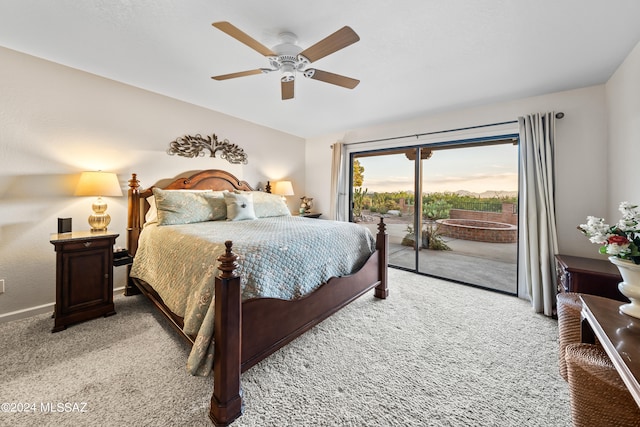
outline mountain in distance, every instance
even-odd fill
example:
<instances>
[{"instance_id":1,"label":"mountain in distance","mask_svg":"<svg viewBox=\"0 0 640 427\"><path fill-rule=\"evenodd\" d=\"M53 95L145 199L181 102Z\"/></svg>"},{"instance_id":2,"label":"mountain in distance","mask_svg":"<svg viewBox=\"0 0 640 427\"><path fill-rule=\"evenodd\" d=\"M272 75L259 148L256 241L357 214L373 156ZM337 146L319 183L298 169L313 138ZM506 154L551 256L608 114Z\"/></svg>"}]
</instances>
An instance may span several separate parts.
<instances>
[{"instance_id":1,"label":"mountain in distance","mask_svg":"<svg viewBox=\"0 0 640 427\"><path fill-rule=\"evenodd\" d=\"M481 193L474 192L466 190L459 190L455 191L446 191L430 192L424 193L425 195L436 194L454 194L465 197L484 198L502 198L506 197L510 198L514 197L518 197L518 191L498 190L488 190ZM413 191L409 190L404 191L413 195ZM377 192L374 191L369 194L374 194Z\"/></svg>"},{"instance_id":2,"label":"mountain in distance","mask_svg":"<svg viewBox=\"0 0 640 427\"><path fill-rule=\"evenodd\" d=\"M481 193L477 193L465 190L458 190L453 193L457 194L461 196L465 196L481 198L489 198L518 197L518 191L493 190L488 190Z\"/></svg>"},{"instance_id":3,"label":"mountain in distance","mask_svg":"<svg viewBox=\"0 0 640 427\"><path fill-rule=\"evenodd\" d=\"M457 190L459 191L452 192L452 194L456 194L460 196L473 197L479 197L478 193L474 193L470 191L464 190Z\"/></svg>"}]
</instances>

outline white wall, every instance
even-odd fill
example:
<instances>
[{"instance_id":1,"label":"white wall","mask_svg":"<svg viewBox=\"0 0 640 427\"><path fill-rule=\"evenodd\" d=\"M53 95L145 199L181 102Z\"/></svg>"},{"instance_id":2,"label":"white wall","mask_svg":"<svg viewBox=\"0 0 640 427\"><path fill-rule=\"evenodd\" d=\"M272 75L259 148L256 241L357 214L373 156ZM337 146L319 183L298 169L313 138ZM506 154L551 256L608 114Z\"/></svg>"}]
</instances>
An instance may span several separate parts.
<instances>
[{"instance_id":1,"label":"white wall","mask_svg":"<svg viewBox=\"0 0 640 427\"><path fill-rule=\"evenodd\" d=\"M604 85L591 87L508 102L493 104L471 109L455 111L443 114L384 124L370 128L352 130L343 134L334 134L307 140L307 186L307 193L315 198L317 209L328 212L330 196L330 178L331 152L329 146L336 141L347 143L460 128L515 120L522 114L551 111L563 111L566 117L557 121L556 144L557 178L556 201L560 253L597 258L598 254L595 247L576 230L577 225L584 222L586 215L604 214L606 210L602 202L607 199L606 159L607 155L607 117ZM489 131L484 129L476 132L485 133Z\"/></svg>"},{"instance_id":2,"label":"white wall","mask_svg":"<svg viewBox=\"0 0 640 427\"><path fill-rule=\"evenodd\" d=\"M43 305L50 311L55 298L55 251L48 239L57 230L57 217L72 217L74 230L88 229L87 218L91 212L92 198L72 197L80 171L98 169L116 172L126 196L127 182L133 172L137 173L143 187L152 185L162 178L184 176L184 172L215 168L225 169L255 186L268 180L291 179L297 194L305 191L305 143L300 138L205 109L0 47L0 204L0 279L5 279L6 292L0 295L0 320L25 316L34 312L5 316L10 313ZM176 138L197 133L205 135L215 134L240 146L248 156L248 165L233 165L224 160L207 157L192 159L165 154L170 142ZM126 246L126 197L107 198L108 212L113 219L108 229L121 233L116 245ZM124 286L126 268L115 268L115 288ZM299 200L291 198L290 209L297 210Z\"/></svg>"},{"instance_id":3,"label":"white wall","mask_svg":"<svg viewBox=\"0 0 640 427\"><path fill-rule=\"evenodd\" d=\"M54 300L55 280L55 255L48 235L55 231L58 217L73 217L74 229L86 229L91 199L72 197L79 171L99 169L117 172L124 190L131 173L136 172L145 187L164 177L181 175L185 172L211 168L226 169L255 186L267 180L291 179L297 196L289 199L290 209L296 210L299 202L298 194L314 197L314 210L330 213L331 145L334 141L350 142L451 129L512 120L523 114L544 111L563 111L566 117L557 123L557 210L560 253L597 258L596 248L574 229L588 215L605 216L617 221L617 204L622 200L640 202L640 188L633 176L640 137L640 43L630 54L606 85L592 87L401 121L308 139L305 143L299 138L189 104L148 92L0 47L0 229L0 279L6 280L6 292L0 296L0 320L7 320L5 314L42 305L49 311ZM166 150L170 141L184 134L215 134L241 146L249 156L249 165L232 165L223 160L209 158L189 159L167 156ZM124 197L108 199L112 221L110 229L121 233L117 244L125 247L126 201ZM116 268L116 287L124 286L124 268ZM29 311L11 317L33 314Z\"/></svg>"},{"instance_id":4,"label":"white wall","mask_svg":"<svg viewBox=\"0 0 640 427\"><path fill-rule=\"evenodd\" d=\"M640 146L640 44L639 42L606 84L606 96L608 111L610 154L608 160L608 190L607 209L603 214L611 225L620 219L620 214L617 209L621 201L628 201L633 203L640 204L640 181L638 177Z\"/></svg>"}]
</instances>

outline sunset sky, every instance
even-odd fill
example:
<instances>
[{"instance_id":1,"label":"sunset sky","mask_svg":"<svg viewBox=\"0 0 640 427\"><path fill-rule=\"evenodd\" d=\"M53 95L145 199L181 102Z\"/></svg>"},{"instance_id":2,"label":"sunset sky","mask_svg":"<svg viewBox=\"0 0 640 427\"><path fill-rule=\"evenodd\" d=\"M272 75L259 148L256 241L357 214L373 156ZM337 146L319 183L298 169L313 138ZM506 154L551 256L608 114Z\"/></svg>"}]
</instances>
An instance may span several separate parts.
<instances>
[{"instance_id":1,"label":"sunset sky","mask_svg":"<svg viewBox=\"0 0 640 427\"><path fill-rule=\"evenodd\" d=\"M510 144L479 147L469 147L434 151L431 158L423 161L423 193L440 192L454 192L460 190L465 190L476 193L487 191L518 191L518 147ZM414 171L414 163L403 154L381 156L359 158L360 164L365 167L363 187L370 192L414 191L413 175Z\"/></svg>"}]
</instances>

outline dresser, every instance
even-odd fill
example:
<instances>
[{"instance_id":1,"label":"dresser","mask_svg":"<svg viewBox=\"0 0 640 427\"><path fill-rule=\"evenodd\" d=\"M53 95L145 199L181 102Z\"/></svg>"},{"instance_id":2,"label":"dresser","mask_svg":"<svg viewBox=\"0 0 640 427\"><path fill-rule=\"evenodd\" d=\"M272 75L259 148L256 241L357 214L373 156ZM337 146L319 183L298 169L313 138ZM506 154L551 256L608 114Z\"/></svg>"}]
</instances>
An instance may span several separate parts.
<instances>
[{"instance_id":1,"label":"dresser","mask_svg":"<svg viewBox=\"0 0 640 427\"><path fill-rule=\"evenodd\" d=\"M616 266L605 259L596 259L565 255L556 255L556 268L558 280L558 292L570 292L596 295L621 301L628 302L628 299L622 295L618 289L618 283L623 280Z\"/></svg>"},{"instance_id":2,"label":"dresser","mask_svg":"<svg viewBox=\"0 0 640 427\"><path fill-rule=\"evenodd\" d=\"M636 403L640 406L640 325L631 317L619 311L619 303L610 299L601 298L596 296L582 295L582 313L584 321L582 325L582 342L594 344L597 340L605 350Z\"/></svg>"},{"instance_id":3,"label":"dresser","mask_svg":"<svg viewBox=\"0 0 640 427\"><path fill-rule=\"evenodd\" d=\"M109 316L115 314L113 299L113 264L114 260L113 247L118 234L106 232L81 231L51 235L50 242L54 245L56 254L56 301L54 315L54 326L51 332L58 332L66 329L67 325L92 319L102 316Z\"/></svg>"}]
</instances>

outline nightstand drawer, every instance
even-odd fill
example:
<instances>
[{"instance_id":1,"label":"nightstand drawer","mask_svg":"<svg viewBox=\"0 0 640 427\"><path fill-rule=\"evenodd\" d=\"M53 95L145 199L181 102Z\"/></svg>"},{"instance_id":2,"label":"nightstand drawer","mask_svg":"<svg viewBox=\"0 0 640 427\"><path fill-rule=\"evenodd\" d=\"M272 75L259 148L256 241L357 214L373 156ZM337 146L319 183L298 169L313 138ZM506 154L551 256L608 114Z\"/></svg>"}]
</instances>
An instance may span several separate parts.
<instances>
[{"instance_id":1,"label":"nightstand drawer","mask_svg":"<svg viewBox=\"0 0 640 427\"><path fill-rule=\"evenodd\" d=\"M94 249L102 249L107 247L111 248L112 244L108 240L102 239L90 239L86 240L65 242L61 243L61 244L65 251L85 250Z\"/></svg>"}]
</instances>

